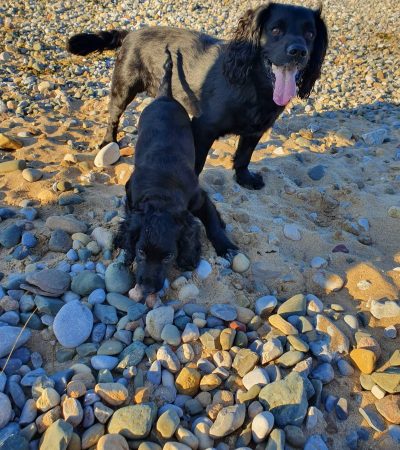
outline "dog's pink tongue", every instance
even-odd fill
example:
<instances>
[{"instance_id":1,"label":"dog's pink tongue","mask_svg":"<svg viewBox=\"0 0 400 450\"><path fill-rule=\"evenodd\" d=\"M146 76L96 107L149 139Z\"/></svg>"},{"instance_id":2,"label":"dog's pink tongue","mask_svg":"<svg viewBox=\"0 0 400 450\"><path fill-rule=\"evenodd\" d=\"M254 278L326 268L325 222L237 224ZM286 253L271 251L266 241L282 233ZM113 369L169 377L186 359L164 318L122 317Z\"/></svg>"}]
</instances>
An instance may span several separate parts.
<instances>
[{"instance_id":1,"label":"dog's pink tongue","mask_svg":"<svg viewBox=\"0 0 400 450\"><path fill-rule=\"evenodd\" d=\"M283 106L287 105L292 98L296 96L296 79L297 69L290 69L273 65L272 69L275 76L275 81L273 93L273 98L274 102L278 105Z\"/></svg>"}]
</instances>

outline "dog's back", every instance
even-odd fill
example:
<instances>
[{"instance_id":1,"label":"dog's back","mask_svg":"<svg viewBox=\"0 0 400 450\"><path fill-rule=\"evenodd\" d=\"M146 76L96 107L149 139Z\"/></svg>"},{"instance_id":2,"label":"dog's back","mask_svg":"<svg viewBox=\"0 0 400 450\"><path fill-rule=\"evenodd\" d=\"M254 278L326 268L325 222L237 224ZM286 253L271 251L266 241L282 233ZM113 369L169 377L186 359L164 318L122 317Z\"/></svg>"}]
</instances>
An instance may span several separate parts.
<instances>
[{"instance_id":1,"label":"dog's back","mask_svg":"<svg viewBox=\"0 0 400 450\"><path fill-rule=\"evenodd\" d=\"M139 120L138 133L135 156L135 171L134 176L135 182L141 185L151 183L158 186L168 188L172 186L184 189L185 184L193 186L197 184L197 178L194 172L195 156L195 149L190 119L184 107L173 97L172 86L172 80L173 64L171 54L167 47L166 52L167 56L164 66L164 75L160 84L158 94L154 101L144 109Z\"/></svg>"}]
</instances>

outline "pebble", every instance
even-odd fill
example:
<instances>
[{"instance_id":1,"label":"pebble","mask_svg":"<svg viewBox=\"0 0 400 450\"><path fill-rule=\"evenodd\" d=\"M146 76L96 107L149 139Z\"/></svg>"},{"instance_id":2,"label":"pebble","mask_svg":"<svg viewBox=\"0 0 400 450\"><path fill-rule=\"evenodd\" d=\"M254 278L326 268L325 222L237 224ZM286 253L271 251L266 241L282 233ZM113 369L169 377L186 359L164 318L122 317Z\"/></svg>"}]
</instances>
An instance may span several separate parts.
<instances>
[{"instance_id":1,"label":"pebble","mask_svg":"<svg viewBox=\"0 0 400 450\"><path fill-rule=\"evenodd\" d=\"M108 432L112 434L120 434L128 439L142 439L148 436L156 416L155 404L141 404L139 405L132 405L123 407L115 411L108 425Z\"/></svg>"},{"instance_id":2,"label":"pebble","mask_svg":"<svg viewBox=\"0 0 400 450\"><path fill-rule=\"evenodd\" d=\"M170 439L174 434L180 422L180 418L177 413L173 408L168 408L165 412L161 414L157 421L156 426L157 431L159 432L162 438L166 439Z\"/></svg>"},{"instance_id":3,"label":"pebble","mask_svg":"<svg viewBox=\"0 0 400 450\"><path fill-rule=\"evenodd\" d=\"M379 400L374 403L379 413L389 422L400 426L400 395L388 395L377 399Z\"/></svg>"},{"instance_id":4,"label":"pebble","mask_svg":"<svg viewBox=\"0 0 400 450\"><path fill-rule=\"evenodd\" d=\"M71 290L76 293L82 296L86 296L96 289L105 289L105 283L103 279L97 274L93 273L89 271L83 271L77 274L72 280L71 286Z\"/></svg>"},{"instance_id":5,"label":"pebble","mask_svg":"<svg viewBox=\"0 0 400 450\"><path fill-rule=\"evenodd\" d=\"M252 437L255 443L259 443L263 442L270 433L273 428L274 424L274 416L268 411L263 411L255 416L251 424Z\"/></svg>"},{"instance_id":6,"label":"pebble","mask_svg":"<svg viewBox=\"0 0 400 450\"><path fill-rule=\"evenodd\" d=\"M110 405L114 406L118 406L122 404L127 400L128 396L128 391L125 386L119 383L98 383L95 387L95 393L101 397L104 401Z\"/></svg>"},{"instance_id":7,"label":"pebble","mask_svg":"<svg viewBox=\"0 0 400 450\"><path fill-rule=\"evenodd\" d=\"M366 407L364 408L360 407L359 410L360 413L366 421L370 427L379 432L383 432L386 428L384 421L372 408L373 407Z\"/></svg>"},{"instance_id":8,"label":"pebble","mask_svg":"<svg viewBox=\"0 0 400 450\"><path fill-rule=\"evenodd\" d=\"M81 221L80 221L70 214L65 216L51 216L46 219L46 226L52 230L60 229L72 235L72 234L80 232L85 233L87 230L87 225Z\"/></svg>"},{"instance_id":9,"label":"pebble","mask_svg":"<svg viewBox=\"0 0 400 450\"><path fill-rule=\"evenodd\" d=\"M120 156L120 150L118 144L114 142L111 142L100 149L96 156L94 160L94 165L100 168L107 167L113 164L119 160Z\"/></svg>"},{"instance_id":10,"label":"pebble","mask_svg":"<svg viewBox=\"0 0 400 450\"><path fill-rule=\"evenodd\" d=\"M174 309L170 306L162 306L162 307L149 311L146 316L146 328L150 336L157 341L161 341L161 334L163 329L165 325L173 323L174 315Z\"/></svg>"},{"instance_id":11,"label":"pebble","mask_svg":"<svg viewBox=\"0 0 400 450\"><path fill-rule=\"evenodd\" d=\"M15 349L22 347L26 343L27 343L31 336L31 332L29 329L25 329L22 331L20 327L11 326L5 325L7 326L0 326L0 358L4 357L8 355L15 344Z\"/></svg>"},{"instance_id":12,"label":"pebble","mask_svg":"<svg viewBox=\"0 0 400 450\"><path fill-rule=\"evenodd\" d=\"M308 406L304 379L297 372L291 372L285 379L275 381L263 387L259 393L259 399L262 405L274 415L275 422L278 427L282 427L289 425L301 426L306 415Z\"/></svg>"},{"instance_id":13,"label":"pebble","mask_svg":"<svg viewBox=\"0 0 400 450\"><path fill-rule=\"evenodd\" d=\"M301 233L297 225L295 224L285 224L283 230L283 232L286 238L290 240L297 241L301 240Z\"/></svg>"},{"instance_id":14,"label":"pebble","mask_svg":"<svg viewBox=\"0 0 400 450\"><path fill-rule=\"evenodd\" d=\"M178 297L180 301L184 302L195 299L197 298L199 294L199 290L196 285L195 285L191 283L187 283L180 288L178 293Z\"/></svg>"},{"instance_id":15,"label":"pebble","mask_svg":"<svg viewBox=\"0 0 400 450\"><path fill-rule=\"evenodd\" d=\"M106 288L108 292L114 292L122 294L126 293L133 287L134 283L134 277L129 268L125 266L121 263L115 262L117 263L111 263L107 268L105 274L105 282Z\"/></svg>"},{"instance_id":16,"label":"pebble","mask_svg":"<svg viewBox=\"0 0 400 450\"><path fill-rule=\"evenodd\" d=\"M1 162L0 165L0 174L2 174L17 171L21 171L25 169L26 168L26 164L25 160L10 160L12 161Z\"/></svg>"},{"instance_id":17,"label":"pebble","mask_svg":"<svg viewBox=\"0 0 400 450\"><path fill-rule=\"evenodd\" d=\"M210 312L212 315L225 321L231 321L235 320L237 316L237 312L235 308L232 306L228 304L213 304L210 308Z\"/></svg>"},{"instance_id":18,"label":"pebble","mask_svg":"<svg viewBox=\"0 0 400 450\"><path fill-rule=\"evenodd\" d=\"M319 181L320 180L324 177L325 173L325 166L321 165L316 165L308 170L307 175L308 173L309 178L315 181Z\"/></svg>"},{"instance_id":19,"label":"pebble","mask_svg":"<svg viewBox=\"0 0 400 450\"><path fill-rule=\"evenodd\" d=\"M370 307L370 311L373 316L378 319L392 318L395 317L400 316L400 304L397 302L389 300L373 300Z\"/></svg>"},{"instance_id":20,"label":"pebble","mask_svg":"<svg viewBox=\"0 0 400 450\"><path fill-rule=\"evenodd\" d=\"M11 248L15 246L20 243L22 233L21 232L21 228L15 224L12 224L5 228L0 232L0 245L1 245L6 248Z\"/></svg>"},{"instance_id":21,"label":"pebble","mask_svg":"<svg viewBox=\"0 0 400 450\"><path fill-rule=\"evenodd\" d=\"M232 270L238 273L243 273L247 271L249 269L250 265L250 261L244 254L240 253L239 253L234 256L234 257L232 261Z\"/></svg>"},{"instance_id":22,"label":"pebble","mask_svg":"<svg viewBox=\"0 0 400 450\"><path fill-rule=\"evenodd\" d=\"M35 182L39 180L43 177L43 172L40 170L31 168L27 168L22 171L22 176L26 181L31 182Z\"/></svg>"},{"instance_id":23,"label":"pebble","mask_svg":"<svg viewBox=\"0 0 400 450\"><path fill-rule=\"evenodd\" d=\"M91 311L78 300L73 300L62 307L57 314L54 320L53 327L54 334L61 345L66 348L73 348L78 346L85 342L91 334L93 327L93 316Z\"/></svg>"},{"instance_id":24,"label":"pebble","mask_svg":"<svg viewBox=\"0 0 400 450\"><path fill-rule=\"evenodd\" d=\"M277 305L277 300L275 296L268 295L257 299L255 303L255 311L257 315L263 318L265 318L269 315L270 315Z\"/></svg>"},{"instance_id":25,"label":"pebble","mask_svg":"<svg viewBox=\"0 0 400 450\"><path fill-rule=\"evenodd\" d=\"M219 412L215 421L210 428L209 433L212 438L220 438L228 435L235 431L243 425L246 415L246 407L243 403L238 405L234 405L222 408L220 412Z\"/></svg>"},{"instance_id":26,"label":"pebble","mask_svg":"<svg viewBox=\"0 0 400 450\"><path fill-rule=\"evenodd\" d=\"M9 399L6 395L1 392L0 393L0 430L4 428L9 422L11 420L12 414L12 408L11 403Z\"/></svg>"},{"instance_id":27,"label":"pebble","mask_svg":"<svg viewBox=\"0 0 400 450\"><path fill-rule=\"evenodd\" d=\"M204 280L208 278L212 272L212 268L210 264L210 263L205 260L201 259L199 264L195 271L196 275L202 280Z\"/></svg>"},{"instance_id":28,"label":"pebble","mask_svg":"<svg viewBox=\"0 0 400 450\"><path fill-rule=\"evenodd\" d=\"M391 325L384 328L384 336L389 339L395 339L397 336L397 330L395 326L393 325Z\"/></svg>"},{"instance_id":29,"label":"pebble","mask_svg":"<svg viewBox=\"0 0 400 450\"><path fill-rule=\"evenodd\" d=\"M91 358L91 363L92 367L96 370L106 369L110 370L114 369L117 365L119 361L118 362L118 358L112 356L104 355L96 355Z\"/></svg>"},{"instance_id":30,"label":"pebble","mask_svg":"<svg viewBox=\"0 0 400 450\"><path fill-rule=\"evenodd\" d=\"M360 349L355 349L350 352L350 357L352 360L362 373L366 374L370 374L374 371L377 358L373 351L367 349L359 348Z\"/></svg>"}]
</instances>

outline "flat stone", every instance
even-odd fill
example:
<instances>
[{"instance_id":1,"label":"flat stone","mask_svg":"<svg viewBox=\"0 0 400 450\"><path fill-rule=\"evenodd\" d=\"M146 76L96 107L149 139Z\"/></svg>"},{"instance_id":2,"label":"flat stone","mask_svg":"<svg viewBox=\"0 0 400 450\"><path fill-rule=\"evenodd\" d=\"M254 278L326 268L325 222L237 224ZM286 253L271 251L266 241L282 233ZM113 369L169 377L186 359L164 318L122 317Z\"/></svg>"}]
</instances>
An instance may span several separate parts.
<instances>
[{"instance_id":1,"label":"flat stone","mask_svg":"<svg viewBox=\"0 0 400 450\"><path fill-rule=\"evenodd\" d=\"M55 252L65 253L69 251L73 244L72 240L69 234L65 231L61 229L55 229L51 234L49 242L49 250Z\"/></svg>"},{"instance_id":2,"label":"flat stone","mask_svg":"<svg viewBox=\"0 0 400 450\"><path fill-rule=\"evenodd\" d=\"M43 177L43 173L41 170L32 168L27 168L22 171L22 176L26 181L31 182L35 182L39 180Z\"/></svg>"},{"instance_id":3,"label":"flat stone","mask_svg":"<svg viewBox=\"0 0 400 450\"><path fill-rule=\"evenodd\" d=\"M349 343L348 339L340 329L330 320L325 316L321 314L317 314L317 321L316 330L320 333L324 335L324 337L329 337L329 351L335 353L349 353Z\"/></svg>"},{"instance_id":4,"label":"flat stone","mask_svg":"<svg viewBox=\"0 0 400 450\"><path fill-rule=\"evenodd\" d=\"M389 393L392 394L400 393L400 370L396 370L396 368L390 368L382 372L375 372L371 375L374 382L384 390Z\"/></svg>"},{"instance_id":5,"label":"flat stone","mask_svg":"<svg viewBox=\"0 0 400 450\"><path fill-rule=\"evenodd\" d=\"M220 412L219 412L215 421L211 427L209 433L212 438L220 438L228 435L232 433L242 426L244 422L246 415L246 407L243 403L239 405L235 405L222 408Z\"/></svg>"},{"instance_id":6,"label":"flat stone","mask_svg":"<svg viewBox=\"0 0 400 450\"><path fill-rule=\"evenodd\" d=\"M0 165L0 174L12 172L17 171L21 171L26 168L26 164L25 160L10 160L12 161L1 162Z\"/></svg>"},{"instance_id":7,"label":"flat stone","mask_svg":"<svg viewBox=\"0 0 400 450\"><path fill-rule=\"evenodd\" d=\"M384 420L376 413L372 407L373 406L369 406L364 408L360 407L359 410L360 413L366 421L370 427L379 432L383 432L386 428Z\"/></svg>"},{"instance_id":8,"label":"flat stone","mask_svg":"<svg viewBox=\"0 0 400 450\"><path fill-rule=\"evenodd\" d=\"M66 450L71 439L73 431L72 425L68 423L63 420L59 419L50 425L45 432L40 447L41 450L53 450L56 448L60 450Z\"/></svg>"},{"instance_id":9,"label":"flat stone","mask_svg":"<svg viewBox=\"0 0 400 450\"><path fill-rule=\"evenodd\" d=\"M31 272L27 274L26 279L27 282L34 285L38 287L42 290L50 294L50 296L59 296L66 292L69 289L71 281L70 275L60 270L52 269L45 269L38 272Z\"/></svg>"},{"instance_id":10,"label":"flat stone","mask_svg":"<svg viewBox=\"0 0 400 450\"><path fill-rule=\"evenodd\" d=\"M57 314L53 323L53 331L59 343L66 348L74 348L85 342L89 337L93 328L93 316L90 310L78 300L73 300L62 307Z\"/></svg>"},{"instance_id":11,"label":"flat stone","mask_svg":"<svg viewBox=\"0 0 400 450\"><path fill-rule=\"evenodd\" d=\"M306 314L306 297L302 294L297 294L287 300L278 307L277 313L281 316L286 319L292 315L299 315L301 316Z\"/></svg>"},{"instance_id":12,"label":"flat stone","mask_svg":"<svg viewBox=\"0 0 400 450\"><path fill-rule=\"evenodd\" d=\"M286 238L290 240L297 241L301 240L301 233L297 225L295 224L285 224L283 230L283 232Z\"/></svg>"},{"instance_id":13,"label":"flat stone","mask_svg":"<svg viewBox=\"0 0 400 450\"><path fill-rule=\"evenodd\" d=\"M400 423L400 395L389 395L382 398L375 402L375 405L378 411L385 419L391 423L399 425Z\"/></svg>"},{"instance_id":14,"label":"flat stone","mask_svg":"<svg viewBox=\"0 0 400 450\"><path fill-rule=\"evenodd\" d=\"M304 379L297 372L291 372L285 379L272 382L262 388L259 394L259 399L263 406L269 410L275 417L275 422L278 427L282 427L289 425L301 426L306 415L308 406Z\"/></svg>"},{"instance_id":15,"label":"flat stone","mask_svg":"<svg viewBox=\"0 0 400 450\"><path fill-rule=\"evenodd\" d=\"M31 330L27 329L22 330L21 328L12 326L0 326L0 358L2 358L9 355L15 344L15 350L21 347L31 338Z\"/></svg>"},{"instance_id":16,"label":"flat stone","mask_svg":"<svg viewBox=\"0 0 400 450\"><path fill-rule=\"evenodd\" d=\"M46 226L52 230L61 229L72 235L73 234L79 232L85 233L87 230L87 226L84 222L80 221L70 214L65 216L51 216L47 218L46 222Z\"/></svg>"},{"instance_id":17,"label":"flat stone","mask_svg":"<svg viewBox=\"0 0 400 450\"><path fill-rule=\"evenodd\" d=\"M142 439L148 436L152 427L156 414L156 406L151 402L150 404L142 404L123 407L115 411L108 425L108 432L112 434L119 434L129 439Z\"/></svg>"},{"instance_id":18,"label":"flat stone","mask_svg":"<svg viewBox=\"0 0 400 450\"><path fill-rule=\"evenodd\" d=\"M105 283L103 279L97 274L93 273L89 271L82 271L75 276L72 280L71 286L71 290L82 296L86 296L96 289L105 289Z\"/></svg>"},{"instance_id":19,"label":"flat stone","mask_svg":"<svg viewBox=\"0 0 400 450\"><path fill-rule=\"evenodd\" d=\"M127 400L128 396L128 391L125 386L120 383L98 383L95 387L95 393L99 395L104 401L110 405L114 406L118 406L122 404Z\"/></svg>"},{"instance_id":20,"label":"flat stone","mask_svg":"<svg viewBox=\"0 0 400 450\"><path fill-rule=\"evenodd\" d=\"M377 359L376 355L373 351L361 348L363 349L355 349L350 352L350 357L362 373L366 374L370 374L374 371Z\"/></svg>"},{"instance_id":21,"label":"flat stone","mask_svg":"<svg viewBox=\"0 0 400 450\"><path fill-rule=\"evenodd\" d=\"M269 316L268 320L271 325L276 328L284 334L287 335L296 335L298 334L298 330L290 323L284 319L284 318L277 314L276 314Z\"/></svg>"},{"instance_id":22,"label":"flat stone","mask_svg":"<svg viewBox=\"0 0 400 450\"><path fill-rule=\"evenodd\" d=\"M375 300L371 302L370 311L373 316L378 319L392 318L396 317L400 317L400 304L397 302L389 300Z\"/></svg>"},{"instance_id":23,"label":"flat stone","mask_svg":"<svg viewBox=\"0 0 400 450\"><path fill-rule=\"evenodd\" d=\"M10 421L12 416L12 410L11 403L7 395L6 395L1 392L0 393L0 430L4 428Z\"/></svg>"},{"instance_id":24,"label":"flat stone","mask_svg":"<svg viewBox=\"0 0 400 450\"><path fill-rule=\"evenodd\" d=\"M219 318L225 321L232 321L236 319L237 315L236 309L232 306L228 304L213 304L210 308L210 313L214 316Z\"/></svg>"}]
</instances>

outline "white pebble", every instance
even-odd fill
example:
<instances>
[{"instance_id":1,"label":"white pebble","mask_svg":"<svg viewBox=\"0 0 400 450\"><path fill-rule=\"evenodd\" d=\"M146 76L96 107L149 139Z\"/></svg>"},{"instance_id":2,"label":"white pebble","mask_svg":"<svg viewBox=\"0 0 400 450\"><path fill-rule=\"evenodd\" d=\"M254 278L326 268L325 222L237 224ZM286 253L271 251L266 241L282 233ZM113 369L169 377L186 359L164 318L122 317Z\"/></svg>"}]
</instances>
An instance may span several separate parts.
<instances>
[{"instance_id":1,"label":"white pebble","mask_svg":"<svg viewBox=\"0 0 400 450\"><path fill-rule=\"evenodd\" d=\"M253 420L251 428L252 430L252 436L255 443L261 443L268 436L272 429L274 425L274 418L273 414L268 411L264 411L255 416Z\"/></svg>"},{"instance_id":2,"label":"white pebble","mask_svg":"<svg viewBox=\"0 0 400 450\"><path fill-rule=\"evenodd\" d=\"M100 168L109 166L117 162L120 157L120 152L118 144L113 141L102 148L97 154L94 160L94 165Z\"/></svg>"}]
</instances>

